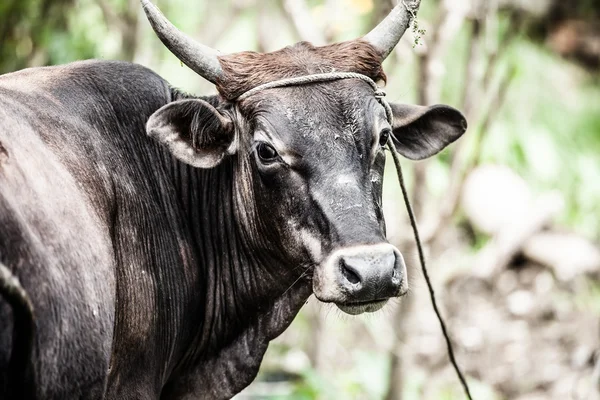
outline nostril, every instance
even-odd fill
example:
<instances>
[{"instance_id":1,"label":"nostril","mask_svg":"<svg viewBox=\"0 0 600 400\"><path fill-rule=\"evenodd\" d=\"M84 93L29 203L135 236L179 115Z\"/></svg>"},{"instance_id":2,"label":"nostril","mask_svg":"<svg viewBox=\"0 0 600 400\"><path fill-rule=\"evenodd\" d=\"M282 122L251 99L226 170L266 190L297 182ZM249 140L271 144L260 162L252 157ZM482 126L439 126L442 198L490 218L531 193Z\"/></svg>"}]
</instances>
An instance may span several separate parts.
<instances>
[{"instance_id":1,"label":"nostril","mask_svg":"<svg viewBox=\"0 0 600 400\"><path fill-rule=\"evenodd\" d=\"M403 274L404 266L404 261L401 255L394 254L394 263L393 267L392 280L394 283L398 283L402 282L404 278Z\"/></svg>"},{"instance_id":2,"label":"nostril","mask_svg":"<svg viewBox=\"0 0 600 400\"><path fill-rule=\"evenodd\" d=\"M399 279L400 277L401 263L397 256L394 253L393 264L393 269L392 278L395 279Z\"/></svg>"},{"instance_id":3,"label":"nostril","mask_svg":"<svg viewBox=\"0 0 600 400\"><path fill-rule=\"evenodd\" d=\"M349 282L353 284L357 284L360 283L360 278L357 272L351 267L346 263L344 259L340 260L341 271L343 275Z\"/></svg>"}]
</instances>

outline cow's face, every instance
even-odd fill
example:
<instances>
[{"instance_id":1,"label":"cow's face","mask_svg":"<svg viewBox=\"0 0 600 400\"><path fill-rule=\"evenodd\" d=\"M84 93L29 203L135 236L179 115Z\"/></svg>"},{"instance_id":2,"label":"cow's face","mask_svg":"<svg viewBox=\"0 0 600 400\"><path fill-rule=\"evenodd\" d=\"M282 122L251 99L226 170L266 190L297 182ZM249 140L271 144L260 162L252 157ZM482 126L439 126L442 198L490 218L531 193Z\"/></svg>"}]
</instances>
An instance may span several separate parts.
<instances>
[{"instance_id":1,"label":"cow's face","mask_svg":"<svg viewBox=\"0 0 600 400\"><path fill-rule=\"evenodd\" d=\"M353 314L378 310L390 298L404 294L407 290L406 268L401 253L385 239L385 227L381 207L382 181L385 159L384 146L390 139L400 153L411 159L423 159L438 152L461 135L467 126L460 112L446 106L422 107L392 104L394 119L392 125L387 121L384 109L374 96L373 89L361 80L347 79L332 82L265 90L236 103L224 103L216 108L201 100L185 100L169 104L155 113L148 123L148 133L167 144L174 155L183 161L200 168L212 168L230 156L237 166L236 185L239 197L247 201L247 208L255 215L251 218L241 217L245 224L260 227L262 239L254 243L255 251L271 254L270 259L279 261L281 275L287 283L303 274L312 278L313 291L320 300L334 303L345 312Z\"/></svg>"},{"instance_id":2,"label":"cow's face","mask_svg":"<svg viewBox=\"0 0 600 400\"><path fill-rule=\"evenodd\" d=\"M198 168L212 168L228 157L236 167L235 196L247 203L238 205L241 227L255 234L246 235L257 254L281 266L277 274L286 285L290 277L299 279L305 271L311 273L314 293L321 300L334 303L349 314L378 310L388 298L403 294L407 287L406 269L400 252L386 241L381 206L381 187L384 161L383 144L390 139L400 153L411 159L423 159L438 152L461 135L466 128L466 121L459 112L446 106L424 107L393 105L393 122L386 121L384 110L374 97L372 88L362 80L355 79L265 90L239 101L234 99L256 86L283 78L335 71L345 71L363 74L375 80L386 79L380 65L397 44L418 10L420 0L401 1L381 23L360 39L319 47L304 42L270 53L245 52L226 55L195 42L178 30L147 0L142 0L145 12L154 30L162 41L180 60L202 76L214 83L225 101L216 108L202 100L186 100L169 104L156 112L148 122L148 133L166 144L177 158Z\"/></svg>"},{"instance_id":3,"label":"cow's face","mask_svg":"<svg viewBox=\"0 0 600 400\"><path fill-rule=\"evenodd\" d=\"M276 231L284 249L301 249L299 261L308 263L314 293L321 301L334 302L343 310L350 313L375 310L381 307L388 298L404 294L407 289L406 270L402 255L395 247L386 242L381 207L382 179L385 156L383 147L391 131L383 108L374 97L372 88L364 82L357 80L345 80L315 85L274 89L254 95L243 103L241 109L250 111L253 147L252 160L256 167L255 194L267 225Z\"/></svg>"}]
</instances>

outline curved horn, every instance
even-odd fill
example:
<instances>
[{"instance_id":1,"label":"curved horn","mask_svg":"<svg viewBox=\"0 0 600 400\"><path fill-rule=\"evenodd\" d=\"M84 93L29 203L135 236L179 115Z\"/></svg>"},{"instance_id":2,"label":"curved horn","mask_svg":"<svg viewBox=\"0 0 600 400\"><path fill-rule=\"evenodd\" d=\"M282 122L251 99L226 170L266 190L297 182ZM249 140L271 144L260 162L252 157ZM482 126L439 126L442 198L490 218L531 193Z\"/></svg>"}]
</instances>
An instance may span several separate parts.
<instances>
[{"instance_id":1,"label":"curved horn","mask_svg":"<svg viewBox=\"0 0 600 400\"><path fill-rule=\"evenodd\" d=\"M388 56L397 44L409 26L417 11L420 5L420 0L404 0L400 0L399 4L391 11L387 17L366 35L363 38L380 51L384 59ZM407 1L411 5L406 5Z\"/></svg>"},{"instance_id":2,"label":"curved horn","mask_svg":"<svg viewBox=\"0 0 600 400\"><path fill-rule=\"evenodd\" d=\"M148 0L140 0L147 17L153 29L159 38L168 49L180 60L195 72L214 84L223 74L221 66L217 58L221 53L216 50L197 42L184 33L178 30L161 12L155 5Z\"/></svg>"}]
</instances>

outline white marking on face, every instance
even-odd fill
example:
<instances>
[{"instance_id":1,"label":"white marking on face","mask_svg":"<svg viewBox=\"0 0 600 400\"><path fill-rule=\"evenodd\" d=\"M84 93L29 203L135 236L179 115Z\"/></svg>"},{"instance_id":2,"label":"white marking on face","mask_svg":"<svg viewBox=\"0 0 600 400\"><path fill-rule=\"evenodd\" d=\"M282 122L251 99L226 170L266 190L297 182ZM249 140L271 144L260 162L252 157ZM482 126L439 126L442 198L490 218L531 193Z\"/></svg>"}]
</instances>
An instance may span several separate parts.
<instances>
[{"instance_id":1,"label":"white marking on face","mask_svg":"<svg viewBox=\"0 0 600 400\"><path fill-rule=\"evenodd\" d=\"M347 174L342 174L337 177L336 182L337 185L345 186L352 185L357 185L356 179L351 175Z\"/></svg>"},{"instance_id":2,"label":"white marking on face","mask_svg":"<svg viewBox=\"0 0 600 400\"><path fill-rule=\"evenodd\" d=\"M342 202L332 198L330 201L334 208L340 211L347 211L351 209L358 208L362 208L363 204L359 202L352 202L352 199L361 199L361 189L355 177L349 174L340 174L336 179L334 185L344 192L349 195L347 197L349 199ZM356 193L356 195L350 195L352 193Z\"/></svg>"},{"instance_id":3,"label":"white marking on face","mask_svg":"<svg viewBox=\"0 0 600 400\"><path fill-rule=\"evenodd\" d=\"M322 247L321 240L308 230L303 228L299 232L301 241L312 257L315 263L319 263L322 259Z\"/></svg>"},{"instance_id":4,"label":"white marking on face","mask_svg":"<svg viewBox=\"0 0 600 400\"><path fill-rule=\"evenodd\" d=\"M350 174L342 174L336 178L335 182L335 186L345 192L355 192L359 196L362 191L358 181L357 181L356 177Z\"/></svg>"}]
</instances>

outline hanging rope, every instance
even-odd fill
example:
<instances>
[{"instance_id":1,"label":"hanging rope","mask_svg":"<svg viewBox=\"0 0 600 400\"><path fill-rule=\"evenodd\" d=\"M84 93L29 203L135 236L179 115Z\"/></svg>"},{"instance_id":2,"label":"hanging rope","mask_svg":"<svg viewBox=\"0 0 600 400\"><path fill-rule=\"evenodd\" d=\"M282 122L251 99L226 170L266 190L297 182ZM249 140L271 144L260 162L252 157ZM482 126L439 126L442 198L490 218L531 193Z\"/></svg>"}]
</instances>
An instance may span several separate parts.
<instances>
[{"instance_id":1,"label":"hanging rope","mask_svg":"<svg viewBox=\"0 0 600 400\"><path fill-rule=\"evenodd\" d=\"M434 290L427 270L423 247L421 242L415 217L405 184L399 157L391 140L388 140L387 146L393 158L405 204L415 239L422 271L429 290L430 297L433 308L440 325L446 343L448 355L451 363L462 386L468 400L472 400L472 398L468 384L456 360L452 343L443 318L437 304ZM331 73L315 74L283 79L263 84L253 88L239 96L236 100L240 101L254 94L267 89L333 81L344 79L359 79L365 81L373 88L375 97L384 108L390 126L393 126L393 115L391 107L384 97L386 94L372 79L362 74L346 72L329 72Z\"/></svg>"},{"instance_id":2,"label":"hanging rope","mask_svg":"<svg viewBox=\"0 0 600 400\"><path fill-rule=\"evenodd\" d=\"M399 156L389 140L387 146L392 155L403 197L415 239L422 271L424 277L428 287L431 301L434 311L440 324L447 348L448 355L451 363L459 379L467 398L472 400L470 390L465 378L456 360L450 338L443 318L438 308L434 290L426 266L426 262L423 249L418 230L416 220L404 181Z\"/></svg>"}]
</instances>

